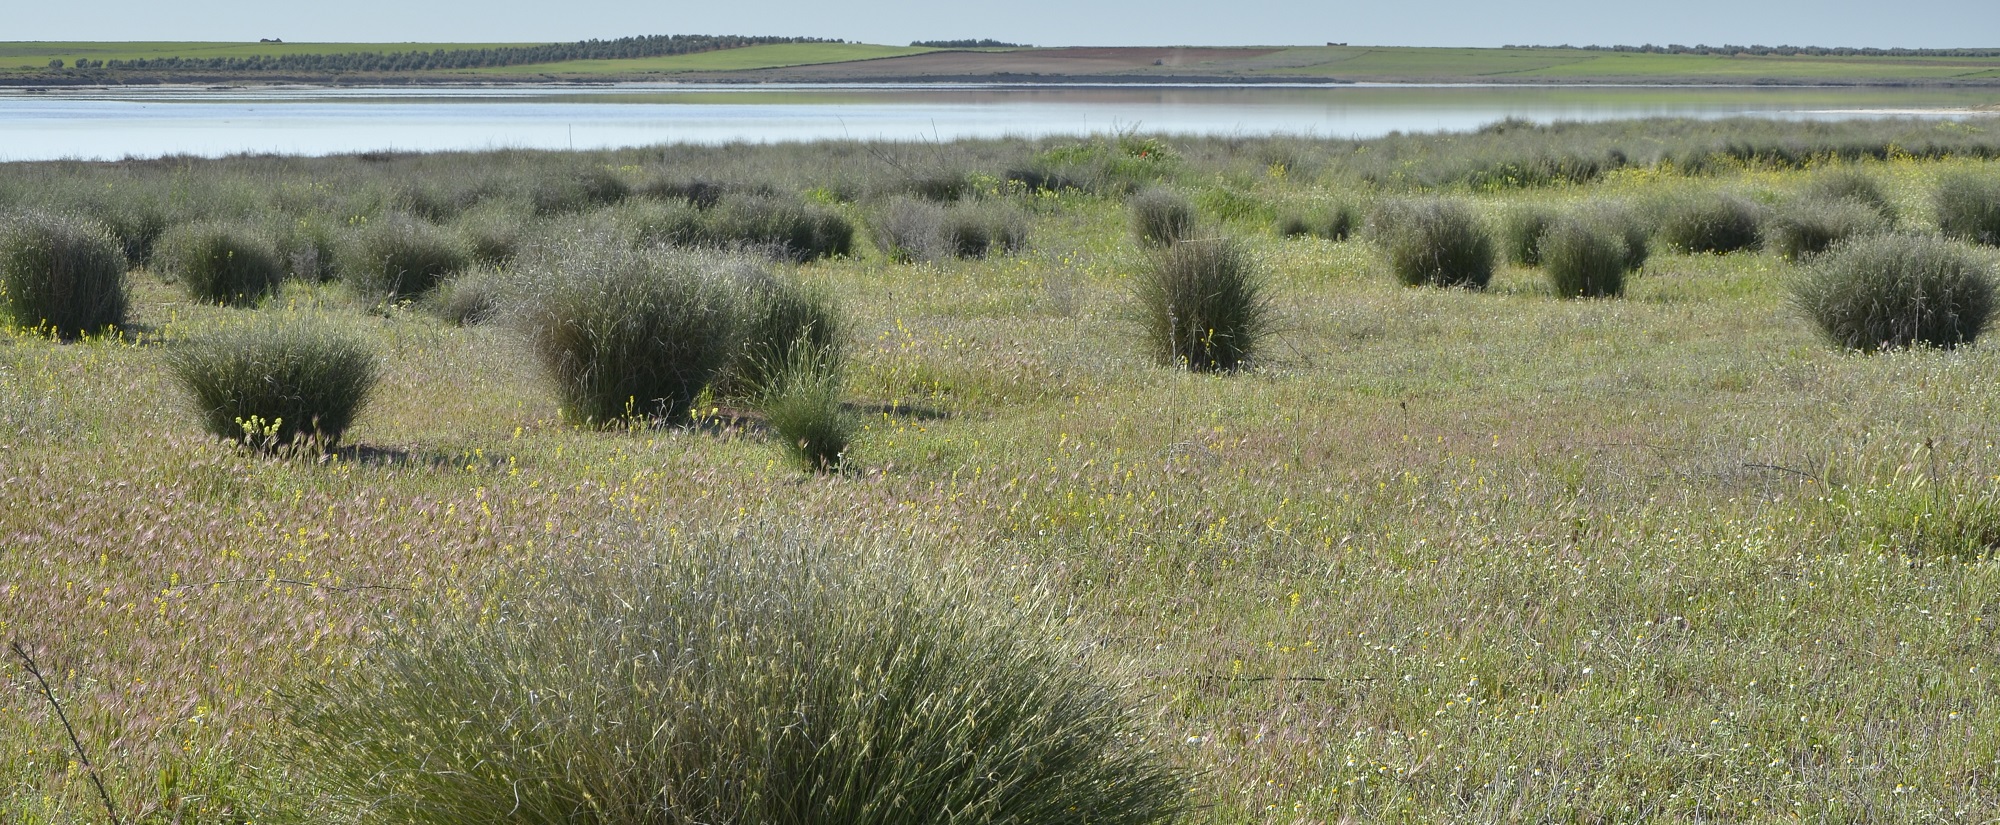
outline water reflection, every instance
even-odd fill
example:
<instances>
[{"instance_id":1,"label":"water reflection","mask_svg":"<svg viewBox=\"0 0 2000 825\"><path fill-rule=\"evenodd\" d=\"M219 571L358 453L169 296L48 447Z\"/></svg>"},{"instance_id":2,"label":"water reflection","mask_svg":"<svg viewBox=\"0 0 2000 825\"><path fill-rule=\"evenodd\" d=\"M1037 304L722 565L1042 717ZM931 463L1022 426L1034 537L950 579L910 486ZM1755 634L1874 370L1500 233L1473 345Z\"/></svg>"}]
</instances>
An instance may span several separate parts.
<instances>
[{"instance_id":1,"label":"water reflection","mask_svg":"<svg viewBox=\"0 0 2000 825\"><path fill-rule=\"evenodd\" d=\"M162 87L0 92L0 160L25 160L261 152L320 154L388 149L421 151L502 148L599 148L667 143L773 142L830 139L949 140L960 138L1088 133L1130 128L1173 133L1371 137L1395 131L1467 130L1510 116L1543 122L1661 116L1714 117L1744 115L1813 119L1877 116L1988 117L1970 109L1993 101L1986 91L1946 89L1572 86L1352 85L1331 86L983 85L860 86L694 86L652 85L372 88L261 87L249 88Z\"/></svg>"}]
</instances>

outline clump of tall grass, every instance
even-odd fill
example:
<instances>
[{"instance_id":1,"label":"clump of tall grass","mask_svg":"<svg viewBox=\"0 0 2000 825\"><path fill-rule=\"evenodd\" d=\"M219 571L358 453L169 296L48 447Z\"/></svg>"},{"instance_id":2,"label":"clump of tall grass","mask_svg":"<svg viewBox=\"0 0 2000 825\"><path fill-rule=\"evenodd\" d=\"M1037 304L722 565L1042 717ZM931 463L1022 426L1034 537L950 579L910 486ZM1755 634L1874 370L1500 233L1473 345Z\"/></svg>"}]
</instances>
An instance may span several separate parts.
<instances>
[{"instance_id":1,"label":"clump of tall grass","mask_svg":"<svg viewBox=\"0 0 2000 825\"><path fill-rule=\"evenodd\" d=\"M1655 236L1672 249L1686 253L1725 253L1753 247L1759 243L1763 209L1754 202L1732 195L1702 192L1683 194L1660 203L1655 220Z\"/></svg>"},{"instance_id":2,"label":"clump of tall grass","mask_svg":"<svg viewBox=\"0 0 2000 825\"><path fill-rule=\"evenodd\" d=\"M875 243L892 260L902 262L984 257L995 251L1014 251L1026 242L1025 223L1019 214L1000 206L963 203L950 206L906 198L895 198L888 203L874 229Z\"/></svg>"},{"instance_id":3,"label":"clump of tall grass","mask_svg":"<svg viewBox=\"0 0 2000 825\"><path fill-rule=\"evenodd\" d=\"M703 245L707 236L703 213L700 208L688 202L676 200L631 199L598 213L606 217L612 228L635 246L688 246Z\"/></svg>"},{"instance_id":4,"label":"clump of tall grass","mask_svg":"<svg viewBox=\"0 0 2000 825\"><path fill-rule=\"evenodd\" d=\"M1639 269L1647 258L1646 239L1636 223L1614 210L1595 208L1575 211L1552 220L1537 242L1538 257L1557 296L1570 298L1619 296L1623 294L1628 274Z\"/></svg>"},{"instance_id":5,"label":"clump of tall grass","mask_svg":"<svg viewBox=\"0 0 2000 825\"><path fill-rule=\"evenodd\" d=\"M2000 245L2000 178L1974 173L1956 173L1941 178L1932 196L1939 231L1948 236L1984 245Z\"/></svg>"},{"instance_id":6,"label":"clump of tall grass","mask_svg":"<svg viewBox=\"0 0 2000 825\"><path fill-rule=\"evenodd\" d=\"M785 360L766 366L765 388L754 397L770 428L796 463L807 472L836 472L841 469L859 424L842 404L844 369L836 344L820 350L811 345L809 334L800 336L780 357Z\"/></svg>"},{"instance_id":7,"label":"clump of tall grass","mask_svg":"<svg viewBox=\"0 0 2000 825\"><path fill-rule=\"evenodd\" d=\"M46 330L60 337L73 337L125 324L128 308L127 259L120 245L100 223L76 216L35 211L0 217L0 311L14 326Z\"/></svg>"},{"instance_id":8,"label":"clump of tall grass","mask_svg":"<svg viewBox=\"0 0 2000 825\"><path fill-rule=\"evenodd\" d=\"M1482 289L1491 281L1494 265L1494 241L1470 206L1463 201L1440 198L1421 198L1385 202L1371 215L1368 228L1372 239L1384 249L1392 272L1402 284Z\"/></svg>"},{"instance_id":9,"label":"clump of tall grass","mask_svg":"<svg viewBox=\"0 0 2000 825\"><path fill-rule=\"evenodd\" d=\"M528 199L535 213L541 215L572 213L617 203L627 197L632 187L615 171L601 166L572 167L560 165L538 171L527 183Z\"/></svg>"},{"instance_id":10,"label":"clump of tall grass","mask_svg":"<svg viewBox=\"0 0 2000 825\"><path fill-rule=\"evenodd\" d=\"M500 271L487 267L474 267L455 274L440 282L422 301L424 308L437 317L459 326L469 326L489 322L499 317L504 309L505 279Z\"/></svg>"},{"instance_id":11,"label":"clump of tall grass","mask_svg":"<svg viewBox=\"0 0 2000 825\"><path fill-rule=\"evenodd\" d=\"M818 204L810 204L795 198L747 196L726 198L703 214L703 238L713 245L768 248L785 257L801 262L851 253L855 230L852 223L838 211Z\"/></svg>"},{"instance_id":12,"label":"clump of tall grass","mask_svg":"<svg viewBox=\"0 0 2000 825\"><path fill-rule=\"evenodd\" d=\"M940 822L987 825L1066 822L1135 825L1172 822L1186 810L1187 781L1147 744L1146 729L1120 699L1024 609L984 605L975 589L910 559L753 534L749 538L713 539L581 563L538 592L502 597L484 617L443 612L395 626L359 665L287 692L289 730L279 755L338 815L364 822L590 822L605 825L718 822L865 825Z\"/></svg>"},{"instance_id":13,"label":"clump of tall grass","mask_svg":"<svg viewBox=\"0 0 2000 825\"><path fill-rule=\"evenodd\" d=\"M675 423L686 421L693 402L737 353L738 257L712 251L665 248L635 249L599 235L583 235L552 246L516 268L520 320L533 349L554 384L566 418L589 427L638 418L651 418Z\"/></svg>"},{"instance_id":14,"label":"clump of tall grass","mask_svg":"<svg viewBox=\"0 0 2000 825\"><path fill-rule=\"evenodd\" d=\"M1793 305L1814 321L1829 341L1842 348L1870 351L1926 345L1948 348L1972 342L1987 327L1993 308L1997 278L1990 265L1973 250L1961 244L1936 237L1909 235L1872 235L1839 243L1817 258L1792 288Z\"/></svg>"},{"instance_id":15,"label":"clump of tall grass","mask_svg":"<svg viewBox=\"0 0 2000 825\"><path fill-rule=\"evenodd\" d=\"M167 349L166 366L188 396L205 429L214 436L265 450L302 446L329 448L338 443L365 404L378 380L377 360L363 340L323 320L286 314L260 317L188 336Z\"/></svg>"},{"instance_id":16,"label":"clump of tall grass","mask_svg":"<svg viewBox=\"0 0 2000 825\"><path fill-rule=\"evenodd\" d=\"M1540 245L1543 236L1556 220L1556 211L1543 207L1530 205L1511 208L1502 219L1499 233L1501 248L1505 258L1511 263L1522 266L1538 266L1542 264Z\"/></svg>"},{"instance_id":17,"label":"clump of tall grass","mask_svg":"<svg viewBox=\"0 0 2000 825\"><path fill-rule=\"evenodd\" d=\"M284 268L273 246L255 230L244 226L219 222L200 222L176 226L160 237L154 252L154 266L165 274L179 281L196 300L236 304L254 302L273 292L284 278Z\"/></svg>"},{"instance_id":18,"label":"clump of tall grass","mask_svg":"<svg viewBox=\"0 0 2000 825\"><path fill-rule=\"evenodd\" d=\"M1233 239L1178 242L1157 252L1136 281L1137 310L1146 341L1157 361L1198 372L1233 371L1245 365L1254 355L1270 328L1272 312L1256 261Z\"/></svg>"},{"instance_id":19,"label":"clump of tall grass","mask_svg":"<svg viewBox=\"0 0 2000 825\"><path fill-rule=\"evenodd\" d=\"M806 284L797 278L777 275L761 268L739 265L734 276L739 284L736 335L739 342L718 388L722 395L752 398L769 393L785 373L800 368L802 363L819 372L840 372L844 365L847 329L841 310L829 291Z\"/></svg>"},{"instance_id":20,"label":"clump of tall grass","mask_svg":"<svg viewBox=\"0 0 2000 825\"><path fill-rule=\"evenodd\" d=\"M518 202L503 200L487 200L460 214L451 227L473 264L488 266L504 266L518 253L524 243L529 221L527 208Z\"/></svg>"},{"instance_id":21,"label":"clump of tall grass","mask_svg":"<svg viewBox=\"0 0 2000 825\"><path fill-rule=\"evenodd\" d=\"M1862 204L1877 213L1885 223L1894 221L1896 214L1895 207L1872 176L1853 168L1839 168L1817 173L1810 178L1802 191L1802 198L1806 200L1842 201Z\"/></svg>"},{"instance_id":22,"label":"clump of tall grass","mask_svg":"<svg viewBox=\"0 0 2000 825\"><path fill-rule=\"evenodd\" d=\"M1312 236L1331 241L1343 241L1352 235L1359 218L1354 207L1344 203L1325 203L1306 206L1293 206L1282 209L1273 227L1279 236L1289 238Z\"/></svg>"},{"instance_id":23,"label":"clump of tall grass","mask_svg":"<svg viewBox=\"0 0 2000 825\"><path fill-rule=\"evenodd\" d=\"M1133 194L1128 203L1133 234L1141 244L1154 247L1171 245L1192 235L1198 223L1197 211L1192 201L1184 193L1165 187L1150 187Z\"/></svg>"},{"instance_id":24,"label":"clump of tall grass","mask_svg":"<svg viewBox=\"0 0 2000 825\"><path fill-rule=\"evenodd\" d=\"M1787 260L1796 260L1820 253L1840 241L1860 235L1887 230L1888 222L1878 209L1861 200L1834 198L1804 198L1787 203L1772 212L1762 231L1765 246Z\"/></svg>"},{"instance_id":25,"label":"clump of tall grass","mask_svg":"<svg viewBox=\"0 0 2000 825\"><path fill-rule=\"evenodd\" d=\"M636 192L646 197L663 200L684 202L697 208L705 210L714 206L733 188L731 184L702 177L663 177L644 183Z\"/></svg>"},{"instance_id":26,"label":"clump of tall grass","mask_svg":"<svg viewBox=\"0 0 2000 825\"><path fill-rule=\"evenodd\" d=\"M287 276L305 281L320 282L334 279L338 274L336 232L327 220L312 216L273 220L273 250Z\"/></svg>"},{"instance_id":27,"label":"clump of tall grass","mask_svg":"<svg viewBox=\"0 0 2000 825\"><path fill-rule=\"evenodd\" d=\"M473 258L459 237L447 230L425 221L402 217L391 217L371 222L357 230L341 250L341 269L348 281L362 294L379 297L420 297L449 275L466 268Z\"/></svg>"}]
</instances>

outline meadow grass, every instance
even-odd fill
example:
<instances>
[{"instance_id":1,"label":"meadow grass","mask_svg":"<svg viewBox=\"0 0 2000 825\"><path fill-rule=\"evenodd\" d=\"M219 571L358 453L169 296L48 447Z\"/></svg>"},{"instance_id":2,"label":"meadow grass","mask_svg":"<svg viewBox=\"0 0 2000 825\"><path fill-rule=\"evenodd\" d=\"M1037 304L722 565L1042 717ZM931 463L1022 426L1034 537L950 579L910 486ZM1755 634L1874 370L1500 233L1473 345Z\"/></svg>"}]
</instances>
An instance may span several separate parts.
<instances>
[{"instance_id":1,"label":"meadow grass","mask_svg":"<svg viewBox=\"0 0 2000 825\"><path fill-rule=\"evenodd\" d=\"M1302 821L1951 821L1998 809L1993 659L2000 588L1993 495L2000 358L1989 341L1861 355L1828 344L1787 289L1806 269L1765 249L1720 256L1657 249L1616 301L1557 301L1536 270L1496 265L1485 291L1403 289L1378 245L1249 234L1239 240L1261 263L1274 324L1254 370L1222 377L1161 368L1131 341L1130 292L1143 261L1118 198L1065 188L1012 194L1036 240L1027 254L894 267L865 242L847 256L766 265L839 298L852 342L842 396L860 427L838 474L803 476L773 441L736 429L572 428L516 326L451 324L333 283L289 283L258 313L326 312L379 353L380 385L339 452L278 461L216 441L184 410L158 343L245 318L244 310L191 303L151 271L131 273L131 334L62 342L15 330L0 337L0 635L32 646L127 821L344 821L355 809L313 783L332 774L285 760L289 685L376 678L398 622L429 612L471 618L463 633L496 632L514 605L564 606L560 585L620 548L797 531L842 547L883 547L897 569L963 571L978 609L1033 613L1042 650L1100 678L1142 718L1130 741L1193 775L1187 822L1292 824ZM131 192L254 175L288 218L334 221L392 210L394 181L537 163L534 153L8 167L7 203L117 182ZM33 825L104 819L60 725L18 668L0 675L0 817ZM1484 222L1524 203L1640 202L1677 189L1796 192L1810 175L1776 162L1691 171L1677 164L1632 167L1546 191L1445 186ZM869 153L830 146L696 147L590 155L635 180L701 167L739 185L834 191ZM1330 160L1317 176L1270 177L1267 146L1168 140L1189 186L1219 178L1277 202L1353 191L1372 169ZM1934 230L1930 198L1942 177L1994 173L1991 162L1961 159L1863 162L1909 230ZM1050 148L1032 141L950 145L990 175ZM295 183L338 174L341 188Z\"/></svg>"}]
</instances>

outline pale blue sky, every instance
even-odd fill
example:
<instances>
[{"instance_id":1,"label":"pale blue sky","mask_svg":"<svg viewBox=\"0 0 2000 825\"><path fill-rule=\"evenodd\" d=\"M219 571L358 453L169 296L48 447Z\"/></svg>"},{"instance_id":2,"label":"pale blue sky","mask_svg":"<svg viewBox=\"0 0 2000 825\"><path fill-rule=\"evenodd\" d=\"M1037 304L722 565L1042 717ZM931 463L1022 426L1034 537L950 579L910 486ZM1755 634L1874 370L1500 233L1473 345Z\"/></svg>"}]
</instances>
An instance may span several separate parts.
<instances>
[{"instance_id":1,"label":"pale blue sky","mask_svg":"<svg viewBox=\"0 0 2000 825\"><path fill-rule=\"evenodd\" d=\"M919 2L915 0L768 0L761 2L658 0L497 0L443 3L420 0L344 0L310 3L263 0L72 0L55 3L11 0L0 20L0 40L251 40L271 36L293 41L557 41L668 33L809 35L897 45L918 39L985 37L1044 45L1216 45L1352 43L1356 45L1495 46L1505 44L1737 44L1908 47L2000 47L2000 0L1720 0L1497 2L1474 0L1231 0L1227 2L1060 0L1005 0L983 3Z\"/></svg>"}]
</instances>

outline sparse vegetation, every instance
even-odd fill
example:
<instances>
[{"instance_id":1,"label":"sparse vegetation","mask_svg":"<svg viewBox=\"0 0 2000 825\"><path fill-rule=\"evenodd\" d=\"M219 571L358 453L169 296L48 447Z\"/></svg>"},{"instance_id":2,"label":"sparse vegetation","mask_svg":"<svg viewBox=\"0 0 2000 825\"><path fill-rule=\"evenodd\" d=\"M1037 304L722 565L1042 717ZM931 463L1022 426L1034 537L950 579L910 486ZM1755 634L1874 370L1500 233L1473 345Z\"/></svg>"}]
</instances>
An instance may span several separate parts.
<instances>
[{"instance_id":1,"label":"sparse vegetation","mask_svg":"<svg viewBox=\"0 0 2000 825\"><path fill-rule=\"evenodd\" d=\"M1855 239L1834 247L1811 266L1793 289L1793 303L1816 323L1829 341L1842 348L1869 351L1924 345L1949 348L1972 342L1988 325L1993 308L1997 278L1990 263L1958 243L1926 236L1880 235Z\"/></svg>"}]
</instances>

